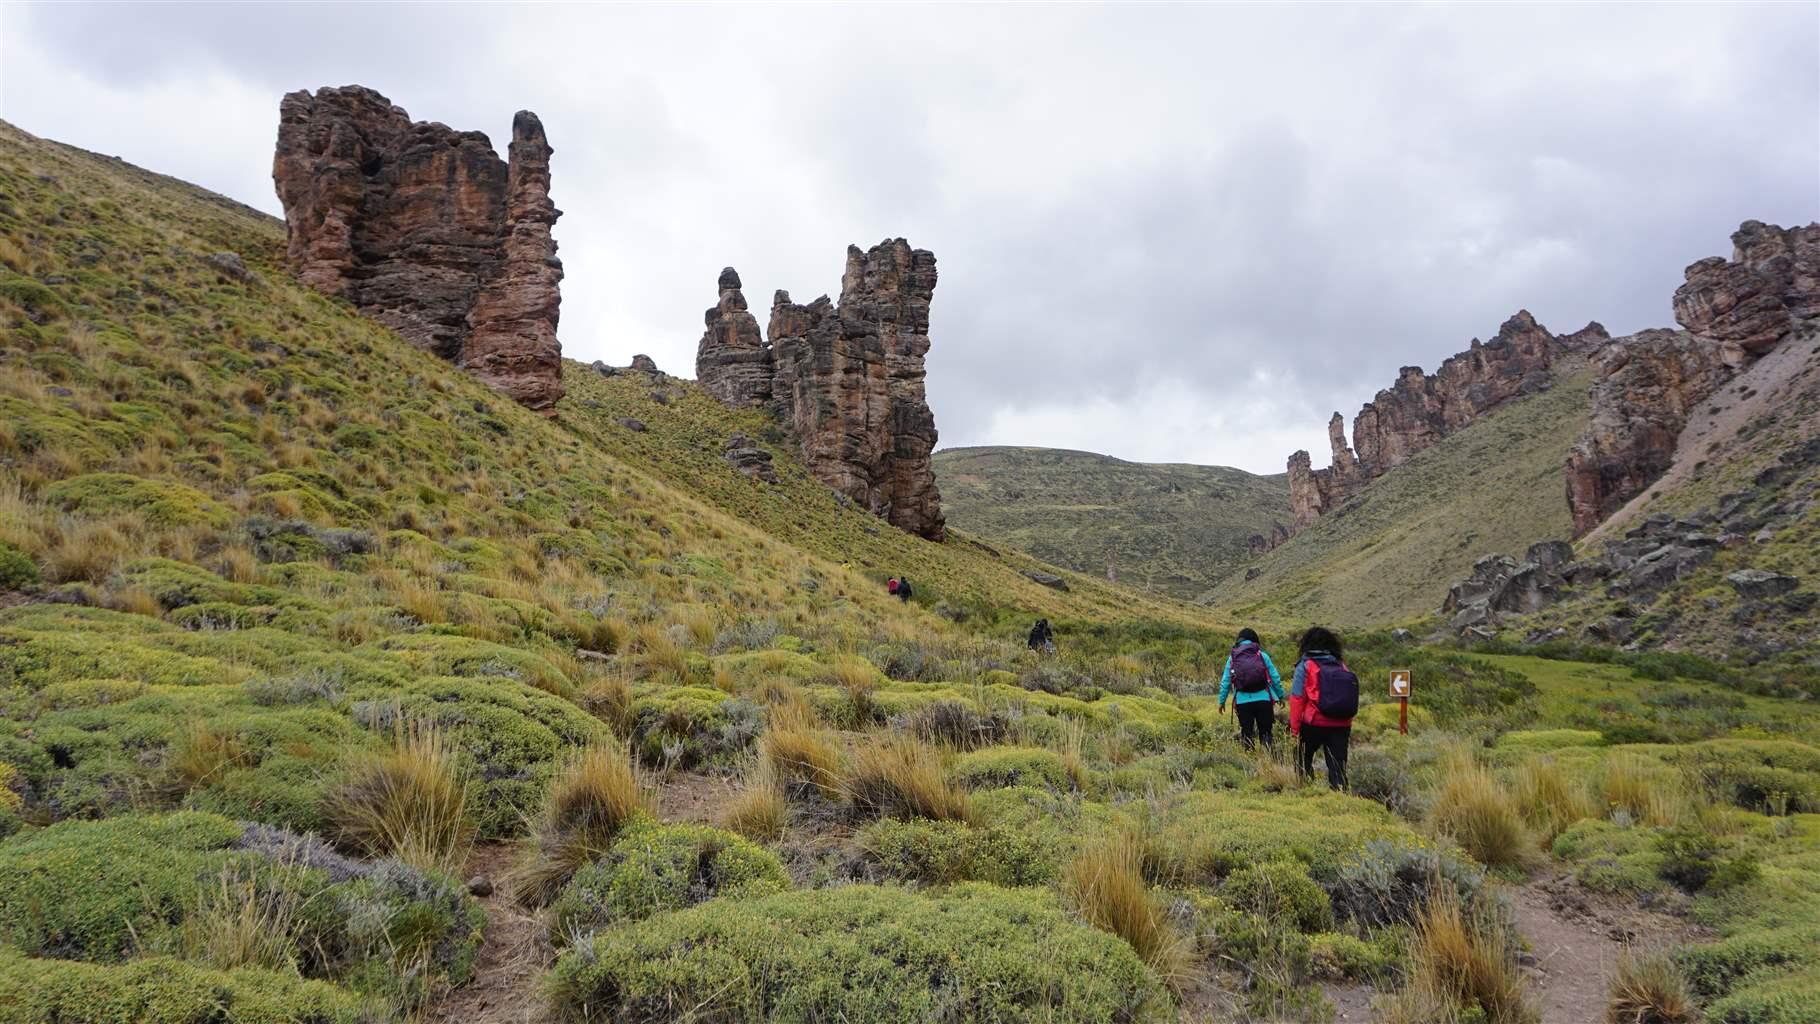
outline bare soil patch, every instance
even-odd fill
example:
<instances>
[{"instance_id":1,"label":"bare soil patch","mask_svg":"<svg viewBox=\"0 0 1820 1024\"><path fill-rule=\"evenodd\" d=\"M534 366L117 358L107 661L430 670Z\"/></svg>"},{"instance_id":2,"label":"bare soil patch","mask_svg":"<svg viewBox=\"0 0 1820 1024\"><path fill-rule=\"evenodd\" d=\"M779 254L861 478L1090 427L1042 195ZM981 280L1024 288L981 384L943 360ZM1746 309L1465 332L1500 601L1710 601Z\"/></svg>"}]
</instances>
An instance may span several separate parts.
<instances>
[{"instance_id":1,"label":"bare soil patch","mask_svg":"<svg viewBox=\"0 0 1820 1024\"><path fill-rule=\"evenodd\" d=\"M465 878L485 875L495 887L490 895L479 898L488 919L476 965L475 978L428 1008L423 1018L425 1024L526 1024L546 1018L546 1009L538 993L538 979L555 958L541 921L506 895L505 879L516 858L517 848L508 844L477 845L467 862Z\"/></svg>"},{"instance_id":2,"label":"bare soil patch","mask_svg":"<svg viewBox=\"0 0 1820 1024\"><path fill-rule=\"evenodd\" d=\"M1681 918L1633 903L1585 892L1569 875L1539 878L1512 892L1517 927L1531 950L1526 966L1543 1024L1584 1024L1604 1018L1610 976L1619 955L1628 946L1655 948L1699 938L1700 931Z\"/></svg>"}]
</instances>

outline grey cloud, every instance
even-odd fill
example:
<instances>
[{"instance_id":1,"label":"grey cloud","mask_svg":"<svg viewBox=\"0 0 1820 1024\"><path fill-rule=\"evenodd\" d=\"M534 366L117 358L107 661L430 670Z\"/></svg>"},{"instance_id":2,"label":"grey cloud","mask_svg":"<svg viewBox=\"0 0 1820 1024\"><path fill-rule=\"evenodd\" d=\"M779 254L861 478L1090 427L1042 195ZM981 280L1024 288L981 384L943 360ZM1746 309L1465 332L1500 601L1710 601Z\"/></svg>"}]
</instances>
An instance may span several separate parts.
<instances>
[{"instance_id":1,"label":"grey cloud","mask_svg":"<svg viewBox=\"0 0 1820 1024\"><path fill-rule=\"evenodd\" d=\"M266 175L278 94L293 88L363 81L419 116L502 136L513 109L538 109L556 147L557 232L567 269L562 340L572 355L623 362L641 350L686 373L720 266L738 265L756 306L783 287L801 299L837 289L844 246L903 234L941 259L928 387L945 444L1044 441L993 432L1099 416L1104 429L1081 431L1111 454L1230 459L1256 471L1281 471L1286 436L1322 452L1327 411L1353 411L1406 364L1433 366L1522 307L1558 331L1598 319L1616 332L1670 323L1668 300L1686 263L1728 249L1727 236L1746 217L1802 223L1820 214L1820 9L1795 5L1503 7L910 7L107 6L8 7L0 54L0 113L32 131L108 150L274 210ZM220 109L179 109L168 99L212 95ZM1198 401L1213 412L1193 427L1176 421Z\"/></svg>"}]
</instances>

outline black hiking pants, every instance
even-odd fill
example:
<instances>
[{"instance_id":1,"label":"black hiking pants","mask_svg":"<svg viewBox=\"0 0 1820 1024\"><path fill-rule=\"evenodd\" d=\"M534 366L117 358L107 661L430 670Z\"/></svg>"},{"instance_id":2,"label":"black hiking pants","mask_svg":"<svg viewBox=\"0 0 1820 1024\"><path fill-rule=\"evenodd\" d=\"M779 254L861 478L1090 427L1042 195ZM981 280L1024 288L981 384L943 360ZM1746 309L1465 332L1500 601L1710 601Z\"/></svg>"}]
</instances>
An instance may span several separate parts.
<instances>
[{"instance_id":1,"label":"black hiking pants","mask_svg":"<svg viewBox=\"0 0 1820 1024\"><path fill-rule=\"evenodd\" d=\"M1241 743L1247 751L1253 749L1255 740L1261 740L1266 749L1273 750L1274 703L1270 701L1251 701L1234 704L1234 709L1241 731Z\"/></svg>"},{"instance_id":2,"label":"black hiking pants","mask_svg":"<svg viewBox=\"0 0 1820 1024\"><path fill-rule=\"evenodd\" d=\"M1350 736L1350 727L1318 726L1305 723L1300 730L1300 743L1297 762L1299 774L1305 778L1313 776L1313 762L1317 751L1323 754L1330 788L1341 791L1347 787L1346 765Z\"/></svg>"}]
</instances>

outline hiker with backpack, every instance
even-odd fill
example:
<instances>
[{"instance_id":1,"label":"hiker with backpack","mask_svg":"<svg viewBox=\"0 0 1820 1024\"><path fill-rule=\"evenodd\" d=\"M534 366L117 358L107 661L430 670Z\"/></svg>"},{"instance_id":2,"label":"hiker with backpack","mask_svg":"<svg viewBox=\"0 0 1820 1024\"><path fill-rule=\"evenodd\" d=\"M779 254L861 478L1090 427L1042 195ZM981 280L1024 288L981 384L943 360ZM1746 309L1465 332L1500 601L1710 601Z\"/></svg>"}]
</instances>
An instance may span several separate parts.
<instances>
[{"instance_id":1,"label":"hiker with backpack","mask_svg":"<svg viewBox=\"0 0 1820 1024\"><path fill-rule=\"evenodd\" d=\"M1056 650L1053 629L1046 618L1039 618L1028 635L1027 645L1030 650L1045 654L1054 654Z\"/></svg>"},{"instance_id":2,"label":"hiker with backpack","mask_svg":"<svg viewBox=\"0 0 1820 1024\"><path fill-rule=\"evenodd\" d=\"M897 576L893 576L888 579L886 586L888 595L897 596L900 586L900 582Z\"/></svg>"},{"instance_id":3,"label":"hiker with backpack","mask_svg":"<svg viewBox=\"0 0 1820 1024\"><path fill-rule=\"evenodd\" d=\"M907 576L901 576L897 578L897 584L896 588L893 592L902 602L908 603L913 595L913 592Z\"/></svg>"},{"instance_id":4,"label":"hiker with backpack","mask_svg":"<svg viewBox=\"0 0 1820 1024\"><path fill-rule=\"evenodd\" d=\"M1345 664L1340 639L1328 629L1313 626L1302 636L1289 701L1290 730L1300 741L1297 759L1298 774L1306 779L1312 775L1315 752L1323 754L1330 788L1340 790L1347 788L1346 766L1352 721L1359 708L1359 680Z\"/></svg>"},{"instance_id":5,"label":"hiker with backpack","mask_svg":"<svg viewBox=\"0 0 1820 1024\"><path fill-rule=\"evenodd\" d=\"M1225 714L1228 695L1232 697L1233 709L1241 728L1241 741L1246 750L1252 750L1259 739L1267 750L1274 751L1273 730L1276 704L1285 699L1278 670L1263 648L1258 634L1248 626L1240 631L1222 673L1218 702L1219 714Z\"/></svg>"}]
</instances>

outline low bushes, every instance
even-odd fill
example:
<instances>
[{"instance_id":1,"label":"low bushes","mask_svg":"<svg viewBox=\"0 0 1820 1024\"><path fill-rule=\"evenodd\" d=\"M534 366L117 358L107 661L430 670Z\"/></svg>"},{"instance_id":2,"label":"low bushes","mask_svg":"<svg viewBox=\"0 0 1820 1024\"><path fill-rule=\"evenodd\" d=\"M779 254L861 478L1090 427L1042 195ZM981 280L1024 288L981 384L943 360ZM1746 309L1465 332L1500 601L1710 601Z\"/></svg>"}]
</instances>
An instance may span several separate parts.
<instances>
[{"instance_id":1,"label":"low bushes","mask_svg":"<svg viewBox=\"0 0 1820 1024\"><path fill-rule=\"evenodd\" d=\"M0 946L0 1018L11 1024L111 1024L135 1020L166 1024L363 1024L373 1016L367 1000L333 985L282 972L256 969L215 970L167 957L143 957L118 966L31 958Z\"/></svg>"},{"instance_id":2,"label":"low bushes","mask_svg":"<svg viewBox=\"0 0 1820 1024\"><path fill-rule=\"evenodd\" d=\"M65 822L0 844L0 945L37 957L111 964L146 954L173 954L224 970L250 965L283 967L307 977L336 981L403 1011L419 1005L438 987L470 977L484 918L455 879L389 860L366 864L341 857L320 840L191 811L158 816L123 815L100 822ZM41 983L119 986L123 1000L143 997L142 983L130 972L38 974ZM56 1020L87 1020L76 1007L58 1007ZM253 1014L248 1020L287 1020Z\"/></svg>"},{"instance_id":3,"label":"low bushes","mask_svg":"<svg viewBox=\"0 0 1820 1024\"><path fill-rule=\"evenodd\" d=\"M664 824L642 818L624 827L604 854L580 868L552 904L552 936L558 943L616 923L641 920L659 912L679 909L721 896L744 897L767 895L789 889L789 879L780 861L770 852L730 833L700 825Z\"/></svg>"},{"instance_id":4,"label":"low bushes","mask_svg":"<svg viewBox=\"0 0 1820 1024\"><path fill-rule=\"evenodd\" d=\"M1343 917L1369 928L1415 923L1418 913L1441 891L1445 890L1460 904L1471 907L1479 902L1485 885L1485 870L1451 853L1409 841L1379 840L1370 843L1342 865L1329 889L1335 910Z\"/></svg>"},{"instance_id":5,"label":"low bushes","mask_svg":"<svg viewBox=\"0 0 1820 1024\"><path fill-rule=\"evenodd\" d=\"M857 834L856 841L872 868L888 878L930 885L941 885L967 881L980 881L1006 887L1043 885L1057 877L1058 862L1036 839L1024 831L993 826L978 827L952 821L885 819L867 826Z\"/></svg>"},{"instance_id":6,"label":"low bushes","mask_svg":"<svg viewBox=\"0 0 1820 1024\"><path fill-rule=\"evenodd\" d=\"M1299 864L1274 862L1245 867L1227 876L1219 890L1220 896L1234 907L1270 920L1280 920L1304 933L1315 933L1329 930L1333 924L1333 914L1328 892L1310 878Z\"/></svg>"},{"instance_id":7,"label":"low bushes","mask_svg":"<svg viewBox=\"0 0 1820 1024\"><path fill-rule=\"evenodd\" d=\"M654 1024L685 1018L699 1024L734 1024L755 1020L792 1024L838 1020L851 1024L890 1024L912 1020L989 1020L1009 1024L1099 1024L1110 1021L1156 1024L1174 1019L1174 1007L1159 982L1123 941L1077 923L1041 894L965 885L938 897L865 885L703 905L655 917L598 936L562 955L548 983L556 1020Z\"/></svg>"},{"instance_id":8,"label":"low bushes","mask_svg":"<svg viewBox=\"0 0 1820 1024\"><path fill-rule=\"evenodd\" d=\"M962 756L955 763L953 774L956 781L970 789L997 788L1020 785L1030 785L1062 790L1082 788L1082 780L1069 772L1059 754L1047 749L1023 747L988 747Z\"/></svg>"}]
</instances>

